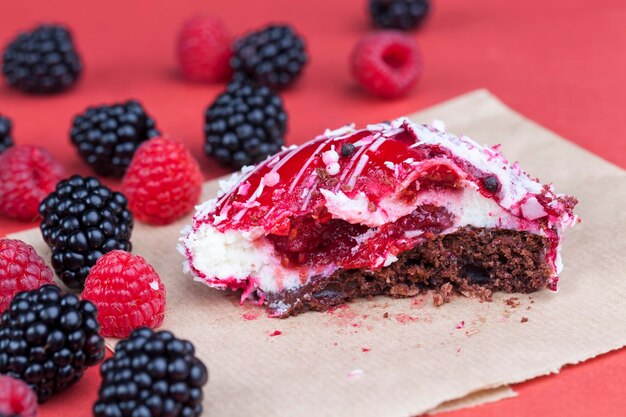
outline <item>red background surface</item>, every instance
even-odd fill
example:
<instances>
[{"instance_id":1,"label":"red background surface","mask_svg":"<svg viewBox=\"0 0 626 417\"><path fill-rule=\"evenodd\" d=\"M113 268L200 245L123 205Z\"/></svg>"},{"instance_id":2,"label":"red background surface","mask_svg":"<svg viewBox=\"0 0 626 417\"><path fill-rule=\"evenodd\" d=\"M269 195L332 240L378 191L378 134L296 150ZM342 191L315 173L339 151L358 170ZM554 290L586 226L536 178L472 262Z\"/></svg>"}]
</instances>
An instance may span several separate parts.
<instances>
[{"instance_id":1,"label":"red background surface","mask_svg":"<svg viewBox=\"0 0 626 417\"><path fill-rule=\"evenodd\" d=\"M54 97L25 96L0 84L0 112L13 117L17 144L45 144L70 172L89 173L69 145L68 134L72 116L89 105L135 97L141 100L163 131L188 143L202 164L208 179L226 173L201 154L203 111L223 87L186 83L177 76L173 47L177 28L187 16L200 13L220 16L236 35L270 22L291 22L307 39L312 61L297 86L283 94L290 117L287 143L300 143L329 127L336 127L351 121L362 125L408 113L478 88L487 87L510 106L551 129L612 162L626 168L626 120L623 101L626 96L626 3L622 0L534 0L518 1L486 0L437 0L429 23L414 35L426 57L426 72L418 88L408 97L395 101L382 101L367 96L354 85L348 70L348 53L359 37L370 29L365 11L365 0L335 0L193 1L118 0L103 2L35 1L3 2L0 14L0 44L8 42L17 30L44 21L62 21L72 27L86 66L84 77L74 90ZM454 416L539 415L550 416L625 415L626 353L624 349L567 369L559 374L516 385L517 398L448 414ZM89 416L97 394L98 372L93 368L80 383L41 407L41 416ZM0 219L0 235L34 226Z\"/></svg>"}]
</instances>

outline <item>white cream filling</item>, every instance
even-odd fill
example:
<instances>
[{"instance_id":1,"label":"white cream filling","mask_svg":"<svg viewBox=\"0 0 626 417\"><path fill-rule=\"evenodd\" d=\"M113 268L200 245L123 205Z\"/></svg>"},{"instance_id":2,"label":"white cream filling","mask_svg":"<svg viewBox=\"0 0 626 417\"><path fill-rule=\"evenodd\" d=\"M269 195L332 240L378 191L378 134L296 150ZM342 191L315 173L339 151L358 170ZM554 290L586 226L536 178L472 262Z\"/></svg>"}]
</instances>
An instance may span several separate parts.
<instances>
[{"instance_id":1,"label":"white cream filling","mask_svg":"<svg viewBox=\"0 0 626 417\"><path fill-rule=\"evenodd\" d=\"M371 227L376 227L396 220L411 213L415 208L415 206L402 203L397 200L398 194L380 201L378 206L372 206L365 193L359 192L354 198L350 198L341 191L334 193L330 190L320 189L321 194L325 197L326 203L325 205L331 215L335 218L342 219L354 224L362 224Z\"/></svg>"},{"instance_id":2,"label":"white cream filling","mask_svg":"<svg viewBox=\"0 0 626 417\"><path fill-rule=\"evenodd\" d=\"M257 286L266 292L276 292L280 291L277 278L281 277L283 289L294 289L300 285L298 272L281 266L280 259L275 256L273 245L263 237L253 240L245 239L247 235L237 230L230 230L223 233L208 224L203 224L182 240L192 258L192 266L208 278L196 277L196 280L204 282L212 286L225 286L219 282L233 280L243 282L250 277L254 280Z\"/></svg>"},{"instance_id":3,"label":"white cream filling","mask_svg":"<svg viewBox=\"0 0 626 417\"><path fill-rule=\"evenodd\" d=\"M360 192L352 200L340 191L336 195L328 190L321 189L320 191L326 199L326 207L333 218L344 220L353 224L363 224L373 228L396 220L413 212L416 207L426 204L433 204L437 206L443 206L457 217L454 228L470 225L477 227L499 227L518 228L520 220L506 211L493 200L482 196L471 183L465 182L466 186L460 190L431 190L421 192L416 200L411 204L407 204L398 200L398 196L394 195L380 201L377 206L371 207L366 195ZM534 210L532 220L547 215Z\"/></svg>"},{"instance_id":4,"label":"white cream filling","mask_svg":"<svg viewBox=\"0 0 626 417\"><path fill-rule=\"evenodd\" d=\"M539 231L536 226L522 220L506 211L493 200L482 196L477 190L467 187L459 191L452 191L432 190L421 193L416 200L417 205L431 204L444 207L456 217L453 226L443 233L449 233L461 227L470 226L485 228L499 227L517 230L524 230L536 233ZM527 230L529 224L533 230Z\"/></svg>"}]
</instances>

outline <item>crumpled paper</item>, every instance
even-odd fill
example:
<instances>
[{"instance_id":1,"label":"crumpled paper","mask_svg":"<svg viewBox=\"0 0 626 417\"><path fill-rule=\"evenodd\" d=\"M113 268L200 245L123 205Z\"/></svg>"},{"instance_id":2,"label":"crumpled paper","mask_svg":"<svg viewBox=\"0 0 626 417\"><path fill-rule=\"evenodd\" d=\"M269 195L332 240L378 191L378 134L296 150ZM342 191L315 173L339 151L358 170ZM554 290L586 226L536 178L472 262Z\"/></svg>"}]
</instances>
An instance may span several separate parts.
<instances>
[{"instance_id":1,"label":"crumpled paper","mask_svg":"<svg viewBox=\"0 0 626 417\"><path fill-rule=\"evenodd\" d=\"M208 288L182 273L182 258L175 249L180 230L189 218L168 227L154 227L138 224L133 235L134 252L145 257L157 269L167 289L166 319L162 327L196 343L197 353L210 369L210 381L205 390L205 415L222 417L252 415L257 417L357 415L361 417L408 417L434 410L440 404L479 392L559 371L563 365L576 363L626 345L626 255L626 172L568 142L508 109L488 92L481 89L411 116L417 121L445 120L449 131L467 135L482 143L501 143L508 160L519 160L524 169L545 182L554 182L557 191L579 197L577 212L584 221L566 233L562 255L565 263L558 294L545 290L529 295L496 294L492 303L458 297L442 307L434 307L429 294L410 299L378 298L363 300L322 313L312 312L283 320L268 318L264 308L250 304L240 307L238 295ZM13 235L33 245L45 258L51 256L37 229ZM204 198L216 194L216 180L205 184ZM475 404L471 396L455 404ZM501 392L500 397L511 394L506 388L490 392Z\"/></svg>"}]
</instances>

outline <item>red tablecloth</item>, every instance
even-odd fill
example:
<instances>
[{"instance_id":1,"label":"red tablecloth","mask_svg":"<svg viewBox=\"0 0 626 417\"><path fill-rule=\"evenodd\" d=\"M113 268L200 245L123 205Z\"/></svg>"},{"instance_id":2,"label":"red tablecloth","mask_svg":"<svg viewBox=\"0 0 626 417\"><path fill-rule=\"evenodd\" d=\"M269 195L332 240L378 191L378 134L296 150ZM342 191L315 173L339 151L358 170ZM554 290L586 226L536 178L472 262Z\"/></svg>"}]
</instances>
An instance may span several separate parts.
<instances>
[{"instance_id":1,"label":"red tablecloth","mask_svg":"<svg viewBox=\"0 0 626 417\"><path fill-rule=\"evenodd\" d=\"M370 28L365 11L365 0L165 1L148 0L92 2L23 0L3 3L0 15L0 44L8 41L17 30L44 21L64 22L72 27L87 66L81 83L69 93L51 97L26 96L0 85L0 111L14 118L16 142L43 144L72 172L89 173L69 145L68 134L72 116L89 105L135 97L142 101L164 131L187 142L202 164L208 179L224 173L201 153L203 110L223 87L189 84L178 78L172 51L177 28L187 16L197 13L221 16L235 35L270 22L291 22L307 39L312 61L298 85L283 95L291 118L287 142L300 143L325 129L350 122L363 123L378 121L417 110L484 86L520 112L612 162L626 168L626 120L623 101L626 96L626 3L622 0L532 0L520 1L484 0L437 0L429 23L415 35L424 53L427 69L418 89L404 100L381 101L362 94L351 79L348 68L349 53L356 40ZM562 371L558 376L547 377L515 386L518 398L449 414L454 416L537 415L621 415L626 407L626 350L622 350ZM41 407L41 416L88 416L97 391L98 377L95 368L77 385ZM0 235L33 226L0 219Z\"/></svg>"}]
</instances>

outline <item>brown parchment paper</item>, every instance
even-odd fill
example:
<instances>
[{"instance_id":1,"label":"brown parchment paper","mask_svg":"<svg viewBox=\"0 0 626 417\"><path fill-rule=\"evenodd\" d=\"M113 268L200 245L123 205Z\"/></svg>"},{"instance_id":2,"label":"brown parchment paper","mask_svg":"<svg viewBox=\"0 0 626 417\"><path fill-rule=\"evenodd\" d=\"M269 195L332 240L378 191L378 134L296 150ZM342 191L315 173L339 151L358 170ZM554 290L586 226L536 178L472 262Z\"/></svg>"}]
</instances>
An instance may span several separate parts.
<instances>
[{"instance_id":1,"label":"brown parchment paper","mask_svg":"<svg viewBox=\"0 0 626 417\"><path fill-rule=\"evenodd\" d=\"M519 160L526 170L546 182L554 182L559 192L574 194L581 200L577 211L584 222L567 233L563 250L565 266L558 295L545 290L528 296L496 295L490 304L462 298L435 309L429 295L399 301L381 296L372 300L362 300L327 313L308 313L284 320L267 318L263 309L254 305L238 306L238 297L208 288L181 273L181 258L175 249L179 230L185 221L166 227L150 227L138 223L133 234L134 252L143 255L159 272L167 289L168 304L164 327L194 342L199 355L210 368L210 381L205 390L205 416L319 416L402 417L422 414L449 400L554 372L566 364L576 363L626 345L626 209L626 172L573 145L510 110L486 91L477 91L413 115L416 121L428 122L435 118L446 121L449 132L467 134L482 143L501 143L509 160ZM15 236L30 243L46 258L50 254L36 229ZM205 196L214 195L218 184L210 181L205 187Z\"/></svg>"},{"instance_id":2,"label":"brown parchment paper","mask_svg":"<svg viewBox=\"0 0 626 417\"><path fill-rule=\"evenodd\" d=\"M484 404L498 401L504 399L517 397L517 393L507 385L495 388L482 390L470 394L464 397L448 401L441 404L435 408L427 412L427 415L433 415L465 408L473 407Z\"/></svg>"}]
</instances>

